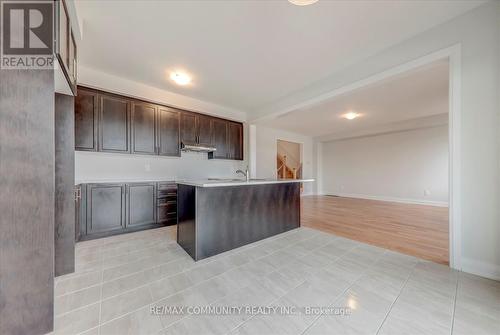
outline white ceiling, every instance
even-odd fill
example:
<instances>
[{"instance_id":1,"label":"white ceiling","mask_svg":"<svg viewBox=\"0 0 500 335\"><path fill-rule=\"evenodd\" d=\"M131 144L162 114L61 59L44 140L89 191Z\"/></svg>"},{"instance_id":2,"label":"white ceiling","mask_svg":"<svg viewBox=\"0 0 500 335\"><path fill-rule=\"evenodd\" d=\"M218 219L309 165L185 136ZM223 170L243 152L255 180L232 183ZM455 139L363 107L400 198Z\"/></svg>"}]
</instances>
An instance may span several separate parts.
<instances>
[{"instance_id":1,"label":"white ceiling","mask_svg":"<svg viewBox=\"0 0 500 335\"><path fill-rule=\"evenodd\" d=\"M429 64L330 99L309 107L289 112L274 119L265 121L265 125L298 133L309 136L317 137L326 135L343 134L347 135L382 125L393 124L403 121L429 117L430 116L448 113L449 66L447 61L443 60ZM358 113L362 116L352 120L348 120L340 116L350 111Z\"/></svg>"},{"instance_id":2,"label":"white ceiling","mask_svg":"<svg viewBox=\"0 0 500 335\"><path fill-rule=\"evenodd\" d=\"M284 96L294 93L348 65L353 64L390 46L472 9L485 1L332 1L322 0L310 6L295 6L284 0L258 1L96 1L76 0L78 18L83 21L82 41L79 47L79 62L83 66L245 112L249 115ZM193 83L188 87L178 87L168 79L167 71L183 68L193 75Z\"/></svg>"}]
</instances>

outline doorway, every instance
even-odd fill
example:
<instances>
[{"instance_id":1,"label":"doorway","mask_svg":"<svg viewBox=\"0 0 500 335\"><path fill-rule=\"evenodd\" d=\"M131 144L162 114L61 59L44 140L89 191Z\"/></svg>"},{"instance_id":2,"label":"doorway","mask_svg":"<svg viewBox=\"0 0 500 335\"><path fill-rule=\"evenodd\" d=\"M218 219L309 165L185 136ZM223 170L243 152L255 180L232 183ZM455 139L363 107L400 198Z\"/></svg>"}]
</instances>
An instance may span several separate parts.
<instances>
[{"instance_id":1,"label":"doorway","mask_svg":"<svg viewBox=\"0 0 500 335\"><path fill-rule=\"evenodd\" d=\"M277 177L281 179L302 179L302 144L278 139L277 142L277 150L276 165Z\"/></svg>"}]
</instances>

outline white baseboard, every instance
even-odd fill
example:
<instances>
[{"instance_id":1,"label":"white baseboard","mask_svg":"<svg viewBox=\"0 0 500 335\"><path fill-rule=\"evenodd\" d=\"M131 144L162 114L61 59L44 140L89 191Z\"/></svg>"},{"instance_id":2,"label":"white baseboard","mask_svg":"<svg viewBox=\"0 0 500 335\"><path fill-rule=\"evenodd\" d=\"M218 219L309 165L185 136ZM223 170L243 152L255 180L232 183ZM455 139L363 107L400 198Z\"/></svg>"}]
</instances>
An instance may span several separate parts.
<instances>
[{"instance_id":1,"label":"white baseboard","mask_svg":"<svg viewBox=\"0 0 500 335\"><path fill-rule=\"evenodd\" d=\"M353 198L384 201L403 203L410 204L417 204L434 206L441 207L448 207L448 202L434 201L416 199L402 198L391 197L381 196L377 196L358 194L343 193L333 192L324 192L324 195L331 195L335 196Z\"/></svg>"},{"instance_id":2,"label":"white baseboard","mask_svg":"<svg viewBox=\"0 0 500 335\"><path fill-rule=\"evenodd\" d=\"M463 256L461 260L462 266L462 271L490 279L500 281L500 265L480 261L464 257Z\"/></svg>"}]
</instances>

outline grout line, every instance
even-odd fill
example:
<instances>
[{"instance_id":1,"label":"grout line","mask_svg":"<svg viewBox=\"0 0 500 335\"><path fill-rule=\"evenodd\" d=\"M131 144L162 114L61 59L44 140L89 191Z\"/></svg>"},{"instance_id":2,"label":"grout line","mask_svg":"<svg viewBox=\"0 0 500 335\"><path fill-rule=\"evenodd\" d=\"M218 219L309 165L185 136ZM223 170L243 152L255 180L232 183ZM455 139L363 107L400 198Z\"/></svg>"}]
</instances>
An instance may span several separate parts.
<instances>
[{"instance_id":1,"label":"grout line","mask_svg":"<svg viewBox=\"0 0 500 335\"><path fill-rule=\"evenodd\" d=\"M269 305L275 302L277 302L298 287L306 282L308 278L306 278L298 284L267 304ZM252 319L258 315L252 315L251 317L234 327L229 330L226 334L228 334L234 331L239 328ZM316 271L322 269L327 266L334 263L343 256L339 256L332 260L325 265L314 270ZM302 258L327 245L331 243L327 243L311 250L307 253L298 259ZM284 268L285 266L277 269L268 274L269 275L273 273L277 272L281 274L280 269ZM355 246L341 254L344 255L350 251L356 248L358 246ZM338 237L337 236L332 234L332 236ZM284 248L292 247L293 245ZM250 285L245 287L249 287ZM304 241L306 240L301 240Z\"/></svg>"},{"instance_id":2,"label":"grout line","mask_svg":"<svg viewBox=\"0 0 500 335\"><path fill-rule=\"evenodd\" d=\"M164 297L149 304L154 304L173 296L186 291L213 279L221 276L229 271L245 266L253 262L269 256L285 249L293 247L295 244L303 242L318 236L316 233L315 235L290 241L286 241L293 244L280 248L258 258L252 259L245 263L237 266L232 267L216 275ZM251 244L244 246L237 252L228 251L227 254L222 257L215 256L213 260L201 263L199 267L204 266L231 256L240 254L258 246L264 243L273 241L284 238L285 236L278 237L274 236L271 238L255 242ZM153 296L149 285L154 282L178 275L192 270L198 268L196 264L194 266L183 270L175 274L163 277L141 286L120 293L107 299L138 289L144 286L148 286L151 297ZM339 260L344 255L353 250L363 245L360 241L349 240L361 245L355 245L351 248L344 251L340 256L329 262L325 265L318 268L320 269ZM179 260L174 259L164 263L162 263L146 269L112 279L114 280L135 274ZM109 320L104 323L105 324L124 317L137 311L148 305L146 305L131 311L123 314L115 318ZM307 253L301 256L296 259L301 259L312 253L320 248L325 246L333 242L333 240L311 250ZM271 302L271 303L280 299L298 286L303 284L308 279L306 279L299 284ZM163 321L162 324L162 331L172 326L186 317L186 316L163 328ZM253 284L251 284L230 293L231 294L245 289ZM236 329L254 317L253 316L240 324L232 330ZM282 268L276 268L268 274L278 272ZM212 304L228 296L225 295L211 303ZM90 305L86 305L73 310L67 313L89 306ZM326 233L330 236L338 238L336 234ZM387 250L379 256L377 260L387 252ZM359 280L364 275L360 275L355 281ZM99 331L101 326L99 315ZM102 278L104 275L104 269L102 269ZM316 231L320 233L324 234L326 232ZM85 330L86 331L96 328L96 327ZM317 231L312 229L306 229L308 230ZM104 301L101 299L100 304ZM101 296L102 294L102 286L101 288ZM372 265L377 261L375 260Z\"/></svg>"},{"instance_id":3,"label":"grout line","mask_svg":"<svg viewBox=\"0 0 500 335\"><path fill-rule=\"evenodd\" d=\"M409 274L408 275L398 294L396 298L391 304L391 305L384 318L380 324L377 330L376 335L378 335L380 331L385 323L389 315L400 296L407 284L409 280L415 271L416 267L420 261L418 261L413 267Z\"/></svg>"},{"instance_id":4,"label":"grout line","mask_svg":"<svg viewBox=\"0 0 500 335\"><path fill-rule=\"evenodd\" d=\"M344 295L362 278L364 278L367 273L371 270L376 262L381 259L383 255L387 254L387 250L374 259L374 260L366 269L363 273L356 278L345 290L336 297L333 303L328 306L329 307L334 306L339 300ZM300 335L304 335L309 329L313 327L316 323L324 314L324 312L321 312L313 321ZM350 251L354 249L356 248L349 250Z\"/></svg>"},{"instance_id":5,"label":"grout line","mask_svg":"<svg viewBox=\"0 0 500 335\"><path fill-rule=\"evenodd\" d=\"M170 263L176 261L175 259L162 263L156 265L137 271L114 278L113 279L104 281L104 272L114 268L109 268L105 269L89 271L80 275L84 275L99 271L102 272L101 279L100 283L88 286L72 291L67 292L61 295L55 297L61 297L79 292L96 286L101 285L107 284L115 281L121 279L147 271ZM138 262L151 257L144 257L146 258L136 260L132 262L123 264L115 267L115 268L119 267ZM81 276L79 275L75 277L77 278ZM67 280L75 279L75 278L71 278ZM159 279L165 278L164 276Z\"/></svg>"},{"instance_id":6,"label":"grout line","mask_svg":"<svg viewBox=\"0 0 500 335\"><path fill-rule=\"evenodd\" d=\"M111 244L117 244L123 242L132 241L141 239L149 237L151 235L156 236L159 234L154 234L148 229L147 233L141 234L141 232L135 232L139 235L131 234L125 234L113 236L109 236L104 238L97 239L77 242L77 246L82 249L96 247L100 247ZM172 228L167 227L163 228L158 228L162 234L164 232L168 233ZM89 244L88 246L81 244ZM118 239L117 242L113 240ZM159 233L156 230L155 233ZM96 243L97 240L100 243ZM95 243L97 245L91 245Z\"/></svg>"},{"instance_id":7,"label":"grout line","mask_svg":"<svg viewBox=\"0 0 500 335\"><path fill-rule=\"evenodd\" d=\"M90 328L83 331L75 334L76 335L80 335L92 330L97 329L98 331L98 335L100 331L99 326L95 326L95 327ZM51 332L50 334L46 334L48 335L52 335Z\"/></svg>"},{"instance_id":8,"label":"grout line","mask_svg":"<svg viewBox=\"0 0 500 335\"><path fill-rule=\"evenodd\" d=\"M102 282L99 284L94 285L66 294L67 295L73 294L96 286L101 285L101 292L102 294L102 289L104 285L112 282L115 280L122 279L132 275L135 275L155 268L176 261L174 260L164 263L157 266L143 270L135 272L131 274L118 277L110 281ZM130 292L148 285L151 283L175 276L193 269L191 268L187 270L183 270L177 273L170 275L165 276L154 280L149 283L138 286L131 289L126 290L101 300L108 300L116 297L123 294ZM57 317L76 311L97 303L97 301L71 310L57 315ZM102 270L102 274L101 278L103 279L104 270ZM65 296L61 295L60 297Z\"/></svg>"},{"instance_id":9,"label":"grout line","mask_svg":"<svg viewBox=\"0 0 500 335\"><path fill-rule=\"evenodd\" d=\"M161 244L166 241L159 239L152 244L145 243L148 246L141 246L142 243L143 242L149 242L146 236L141 238L138 238L130 240L122 241L127 243L120 246L109 247L111 248L105 248L105 245L99 246L97 250L81 256L82 257L99 253L102 253L113 250L114 251L122 249L123 248L124 250L126 246L132 242L142 242L136 244L138 244L138 249L132 249L128 250L107 259L110 259L121 256L131 253L140 251L155 247ZM84 250L94 248L92 247L86 247L79 250ZM172 241L166 244L174 243L176 241ZM79 249L76 249L77 254Z\"/></svg>"},{"instance_id":10,"label":"grout line","mask_svg":"<svg viewBox=\"0 0 500 335\"><path fill-rule=\"evenodd\" d=\"M101 326L100 328L101 322L102 302L103 301L102 297L103 291L103 284L104 270L102 270L101 275L101 280L100 295L99 308L98 325L98 335L100 335L101 331Z\"/></svg>"},{"instance_id":11,"label":"grout line","mask_svg":"<svg viewBox=\"0 0 500 335\"><path fill-rule=\"evenodd\" d=\"M454 300L453 307L451 322L450 333L450 335L452 335L454 330L454 324L456 308L458 291L459 283L461 275L462 272L460 270L457 274L457 280L455 290Z\"/></svg>"},{"instance_id":12,"label":"grout line","mask_svg":"<svg viewBox=\"0 0 500 335\"><path fill-rule=\"evenodd\" d=\"M351 251L359 247L359 246L355 245L349 249L343 251L341 255L332 260L326 264L315 269L315 272L325 268L325 267L334 263L341 259L341 257L345 255ZM276 299L268 303L271 304L278 301L284 297L298 287L307 281L310 278L306 278L300 282L300 283L283 294ZM236 330L255 317L257 315L252 315L249 319L244 321L233 328L226 334L228 334ZM327 243L320 246L311 250L311 251L304 255L299 258L302 258L327 245L331 243ZM271 273L279 272L280 268L276 270ZM332 236L337 237L337 235L331 234ZM319 316L312 322L314 323ZM311 325L305 329L307 330ZM300 307L299 305L295 307Z\"/></svg>"},{"instance_id":13,"label":"grout line","mask_svg":"<svg viewBox=\"0 0 500 335\"><path fill-rule=\"evenodd\" d=\"M120 293L103 300L108 300L117 296L148 286L152 283L172 277L176 276L182 273L185 273L192 270L197 268L196 263L195 266L181 271L177 273L157 279L149 283L142 285L136 287L132 289L124 291ZM228 271L228 270L215 276L211 277L177 292L153 302L150 304L153 304L170 297L174 295L212 279L218 277ZM204 266L233 255L237 254L241 252L246 251L246 249L236 253L229 253L222 257L212 259L201 264L199 264L199 267ZM232 269L238 268L257 260L266 257L279 251L287 247L283 247L276 250L257 259L253 259L248 262L238 266L233 267ZM78 307L67 312L56 315L59 317L73 312L84 308L97 303L98 302L93 302L93 303ZM136 274L144 271L176 261L180 261L175 259L168 262L157 265L150 268L132 273L132 274ZM113 319L104 322L107 323L137 311L145 306L140 306L142 307L132 311L121 315ZM313 238L314 236L311 237L303 238L293 242L294 244ZM256 242L269 241L275 240L263 239L265 240L258 241ZM127 277L128 275L127 275L115 279ZM110 280L105 283L111 282ZM103 272L102 277L104 274L104 269ZM99 303L102 303L102 299ZM253 246L249 248L256 247Z\"/></svg>"},{"instance_id":14,"label":"grout line","mask_svg":"<svg viewBox=\"0 0 500 335\"><path fill-rule=\"evenodd\" d=\"M172 294L161 298L149 304L150 305L154 304L178 294L188 290L194 287L213 279L221 276L230 270L228 270L220 273L220 274L213 276L198 283L185 288L176 292ZM115 318L109 320L104 323L105 324L121 318L138 311L146 306L146 305L131 311L123 314ZM257 260L275 253L283 249L284 248L279 248L281 249L276 250L257 259L252 260L247 263L231 268L231 270L238 268ZM166 327L163 327L163 321L162 324L162 330L166 329L183 320L187 316L183 316L182 318L174 322ZM311 236L291 243L296 243L304 241L314 237L315 236ZM240 291L250 286L251 285L246 286L235 291L235 292ZM229 254L223 257L224 258L230 255ZM214 303L219 300L218 298ZM226 296L219 298L221 299ZM215 260L220 260L219 258ZM213 262L209 262L208 264ZM184 273L184 271L180 273Z\"/></svg>"}]
</instances>

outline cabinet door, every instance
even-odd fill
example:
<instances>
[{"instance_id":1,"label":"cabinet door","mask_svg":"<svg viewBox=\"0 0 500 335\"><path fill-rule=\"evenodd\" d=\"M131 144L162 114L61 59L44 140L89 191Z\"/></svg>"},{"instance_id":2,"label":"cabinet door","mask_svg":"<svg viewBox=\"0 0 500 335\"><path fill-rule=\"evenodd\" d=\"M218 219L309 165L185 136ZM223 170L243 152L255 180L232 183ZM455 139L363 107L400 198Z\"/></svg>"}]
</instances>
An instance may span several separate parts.
<instances>
[{"instance_id":1,"label":"cabinet door","mask_svg":"<svg viewBox=\"0 0 500 335\"><path fill-rule=\"evenodd\" d=\"M127 227L133 227L143 225L154 224L156 221L155 211L156 213L155 188L155 183L136 183L127 185Z\"/></svg>"},{"instance_id":2,"label":"cabinet door","mask_svg":"<svg viewBox=\"0 0 500 335\"><path fill-rule=\"evenodd\" d=\"M196 115L192 113L183 112L181 118L181 140L183 143L192 144L197 143L197 128Z\"/></svg>"},{"instance_id":3,"label":"cabinet door","mask_svg":"<svg viewBox=\"0 0 500 335\"><path fill-rule=\"evenodd\" d=\"M70 21L69 16L67 10L65 1L60 1L56 4L58 5L57 11L58 15L58 30L57 34L58 50L58 54L62 61L62 65L64 66L66 73L68 73L70 68L69 50L70 30Z\"/></svg>"},{"instance_id":4,"label":"cabinet door","mask_svg":"<svg viewBox=\"0 0 500 335\"><path fill-rule=\"evenodd\" d=\"M229 158L237 160L243 160L243 129L242 124L233 122L229 122L228 136L229 150Z\"/></svg>"},{"instance_id":5,"label":"cabinet door","mask_svg":"<svg viewBox=\"0 0 500 335\"><path fill-rule=\"evenodd\" d=\"M156 154L156 135L155 133L156 129L155 124L156 106L150 104L138 102L134 102L132 105L131 117L132 137L132 153L145 154Z\"/></svg>"},{"instance_id":6,"label":"cabinet door","mask_svg":"<svg viewBox=\"0 0 500 335\"><path fill-rule=\"evenodd\" d=\"M224 120L218 119L213 119L213 139L212 141L217 151L209 153L209 158L213 158L226 159L228 158L228 122Z\"/></svg>"},{"instance_id":7,"label":"cabinet door","mask_svg":"<svg viewBox=\"0 0 500 335\"><path fill-rule=\"evenodd\" d=\"M87 188L87 234L103 233L123 229L125 226L125 184L89 184Z\"/></svg>"},{"instance_id":8,"label":"cabinet door","mask_svg":"<svg viewBox=\"0 0 500 335\"><path fill-rule=\"evenodd\" d=\"M100 122L99 133L99 150L107 152L130 153L130 102L126 99L105 94L100 94L99 97Z\"/></svg>"},{"instance_id":9,"label":"cabinet door","mask_svg":"<svg viewBox=\"0 0 500 335\"><path fill-rule=\"evenodd\" d=\"M75 98L75 150L93 151L97 151L97 131L98 107L97 92L89 90L80 87L78 94Z\"/></svg>"},{"instance_id":10,"label":"cabinet door","mask_svg":"<svg viewBox=\"0 0 500 335\"><path fill-rule=\"evenodd\" d=\"M212 145L212 134L213 122L213 118L208 116L202 115L197 115L197 121L198 143L202 145L208 146Z\"/></svg>"},{"instance_id":11,"label":"cabinet door","mask_svg":"<svg viewBox=\"0 0 500 335\"><path fill-rule=\"evenodd\" d=\"M165 156L180 156L180 118L181 112L177 111L173 109L159 106L157 115L158 137L158 154Z\"/></svg>"},{"instance_id":12,"label":"cabinet door","mask_svg":"<svg viewBox=\"0 0 500 335\"><path fill-rule=\"evenodd\" d=\"M77 76L77 51L76 44L74 36L72 29L71 31L69 41L69 75L70 85L72 89L73 92L76 92Z\"/></svg>"},{"instance_id":13,"label":"cabinet door","mask_svg":"<svg viewBox=\"0 0 500 335\"><path fill-rule=\"evenodd\" d=\"M81 212L81 201L82 187L81 185L77 185L76 187L75 185L75 241L79 241L80 239L80 235L81 223L80 219L81 215L80 210Z\"/></svg>"}]
</instances>

